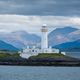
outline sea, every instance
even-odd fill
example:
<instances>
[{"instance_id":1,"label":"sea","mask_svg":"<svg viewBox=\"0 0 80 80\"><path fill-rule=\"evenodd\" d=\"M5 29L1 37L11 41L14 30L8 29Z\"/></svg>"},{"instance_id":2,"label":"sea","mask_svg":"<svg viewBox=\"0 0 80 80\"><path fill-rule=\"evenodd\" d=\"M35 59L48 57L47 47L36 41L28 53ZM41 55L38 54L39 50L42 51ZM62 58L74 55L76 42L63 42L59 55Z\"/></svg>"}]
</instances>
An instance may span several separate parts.
<instances>
[{"instance_id":1,"label":"sea","mask_svg":"<svg viewBox=\"0 0 80 80\"><path fill-rule=\"evenodd\" d=\"M69 56L76 58L79 58L80 60L80 52L66 52L66 55Z\"/></svg>"},{"instance_id":2,"label":"sea","mask_svg":"<svg viewBox=\"0 0 80 80\"><path fill-rule=\"evenodd\" d=\"M80 80L80 67L58 67L50 66L52 67L44 66L37 66L39 67L33 66L0 66L0 80Z\"/></svg>"}]
</instances>

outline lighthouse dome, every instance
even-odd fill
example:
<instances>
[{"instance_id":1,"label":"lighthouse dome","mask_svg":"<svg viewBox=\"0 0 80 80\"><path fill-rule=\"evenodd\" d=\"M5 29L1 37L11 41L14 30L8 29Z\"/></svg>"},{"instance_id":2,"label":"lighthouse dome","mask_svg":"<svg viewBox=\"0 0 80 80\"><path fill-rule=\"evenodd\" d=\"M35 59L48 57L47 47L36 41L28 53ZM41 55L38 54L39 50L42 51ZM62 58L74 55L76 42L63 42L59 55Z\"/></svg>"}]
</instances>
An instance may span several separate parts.
<instances>
[{"instance_id":1,"label":"lighthouse dome","mask_svg":"<svg viewBox=\"0 0 80 80\"><path fill-rule=\"evenodd\" d=\"M43 24L44 27L48 26L46 25L48 24Z\"/></svg>"}]
</instances>

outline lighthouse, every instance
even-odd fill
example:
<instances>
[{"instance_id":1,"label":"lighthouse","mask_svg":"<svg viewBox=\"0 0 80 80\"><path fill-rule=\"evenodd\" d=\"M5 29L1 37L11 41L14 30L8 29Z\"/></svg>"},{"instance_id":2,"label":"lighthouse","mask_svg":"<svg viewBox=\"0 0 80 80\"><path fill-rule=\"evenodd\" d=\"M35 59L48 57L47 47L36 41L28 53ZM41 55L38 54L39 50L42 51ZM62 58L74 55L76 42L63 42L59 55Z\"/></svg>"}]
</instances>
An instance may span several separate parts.
<instances>
[{"instance_id":1,"label":"lighthouse","mask_svg":"<svg viewBox=\"0 0 80 80\"><path fill-rule=\"evenodd\" d=\"M45 24L43 24L41 31L42 32L41 39L41 49L43 50L48 49L48 32L47 25Z\"/></svg>"},{"instance_id":2,"label":"lighthouse","mask_svg":"<svg viewBox=\"0 0 80 80\"><path fill-rule=\"evenodd\" d=\"M36 46L33 46L31 49L28 45L26 49L24 49L22 53L20 51L20 56L24 58L30 58L28 57L33 56L43 53L59 53L59 49L52 48L51 45L49 48L48 43L48 29L46 24L43 24L42 28L40 30L42 34L41 37L41 48L37 48ZM65 55L65 53L63 52L61 53Z\"/></svg>"}]
</instances>

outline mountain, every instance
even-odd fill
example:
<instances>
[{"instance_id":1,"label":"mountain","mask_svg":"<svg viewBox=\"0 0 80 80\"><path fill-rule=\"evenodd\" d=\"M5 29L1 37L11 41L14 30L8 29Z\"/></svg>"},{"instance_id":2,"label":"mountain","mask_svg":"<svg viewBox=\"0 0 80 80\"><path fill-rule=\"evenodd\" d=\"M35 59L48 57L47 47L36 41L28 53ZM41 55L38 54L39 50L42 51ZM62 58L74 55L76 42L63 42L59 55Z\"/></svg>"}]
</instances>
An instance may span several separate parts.
<instances>
[{"instance_id":1,"label":"mountain","mask_svg":"<svg viewBox=\"0 0 80 80\"><path fill-rule=\"evenodd\" d=\"M0 35L0 40L2 40L16 47L17 48L22 49L27 47L25 46L29 46L38 45L40 41L40 37L34 34L30 34L25 31L17 31L7 34Z\"/></svg>"},{"instance_id":2,"label":"mountain","mask_svg":"<svg viewBox=\"0 0 80 80\"><path fill-rule=\"evenodd\" d=\"M27 45L31 46L36 45L40 42L40 37L34 34L27 33L26 31L15 31L17 32L12 32L11 35L12 36L15 38L17 38L15 39L21 42L26 46L26 45L29 46Z\"/></svg>"},{"instance_id":3,"label":"mountain","mask_svg":"<svg viewBox=\"0 0 80 80\"><path fill-rule=\"evenodd\" d=\"M20 50L11 45L7 43L5 43L5 42L0 40L0 50L6 50L13 51L17 51Z\"/></svg>"},{"instance_id":4,"label":"mountain","mask_svg":"<svg viewBox=\"0 0 80 80\"><path fill-rule=\"evenodd\" d=\"M9 33L3 33L5 34L1 33L0 34L0 40L1 40L9 44L10 44L19 49L23 49L27 47L25 46L34 46L34 45L36 46L40 46L41 40L42 39L38 36L34 34L31 34L25 31L21 30L22 31L16 31ZM48 36L49 40L49 46L53 46L64 43L68 42L72 41L70 42L80 39L80 33L79 29L68 26L67 28L67 26L63 28L57 28L50 33L49 34Z\"/></svg>"},{"instance_id":5,"label":"mountain","mask_svg":"<svg viewBox=\"0 0 80 80\"><path fill-rule=\"evenodd\" d=\"M74 28L70 26L66 26L63 28L57 28L50 33L51 34L68 34L77 30L79 29L75 28Z\"/></svg>"},{"instance_id":6,"label":"mountain","mask_svg":"<svg viewBox=\"0 0 80 80\"><path fill-rule=\"evenodd\" d=\"M67 42L68 42L73 40L75 40L70 37L70 33L74 32L78 30L79 29L75 28L68 26L69 27L59 28L58 28L54 30L50 33L48 37L49 37L49 45L52 46L56 45ZM78 38L79 38L79 37L78 36Z\"/></svg>"},{"instance_id":7,"label":"mountain","mask_svg":"<svg viewBox=\"0 0 80 80\"><path fill-rule=\"evenodd\" d=\"M80 39L80 30L76 30L76 31L69 33L68 36L70 39L76 41L74 40Z\"/></svg>"},{"instance_id":8,"label":"mountain","mask_svg":"<svg viewBox=\"0 0 80 80\"><path fill-rule=\"evenodd\" d=\"M55 46L53 47L60 49L61 51L72 52L80 52L80 39L72 42L63 43Z\"/></svg>"},{"instance_id":9,"label":"mountain","mask_svg":"<svg viewBox=\"0 0 80 80\"><path fill-rule=\"evenodd\" d=\"M26 46L22 43L24 42L19 41L14 35L13 37L11 33L7 34L0 35L0 40L1 40L7 43L12 45L17 48L20 49L24 48Z\"/></svg>"}]
</instances>

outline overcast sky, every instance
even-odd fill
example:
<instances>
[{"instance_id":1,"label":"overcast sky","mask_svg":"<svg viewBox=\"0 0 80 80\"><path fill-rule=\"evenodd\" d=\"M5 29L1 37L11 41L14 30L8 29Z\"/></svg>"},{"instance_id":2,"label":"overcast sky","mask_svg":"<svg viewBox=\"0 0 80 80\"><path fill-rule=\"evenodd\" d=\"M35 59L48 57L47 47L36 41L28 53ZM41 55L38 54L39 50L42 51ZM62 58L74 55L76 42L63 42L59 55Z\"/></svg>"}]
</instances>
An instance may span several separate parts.
<instances>
[{"instance_id":1,"label":"overcast sky","mask_svg":"<svg viewBox=\"0 0 80 80\"><path fill-rule=\"evenodd\" d=\"M47 24L50 28L50 29L58 27L71 26L79 28L80 26L80 0L0 0L0 31L4 31L6 32L18 30L25 30L29 32L38 32L40 28L41 25L42 27L42 24Z\"/></svg>"}]
</instances>

